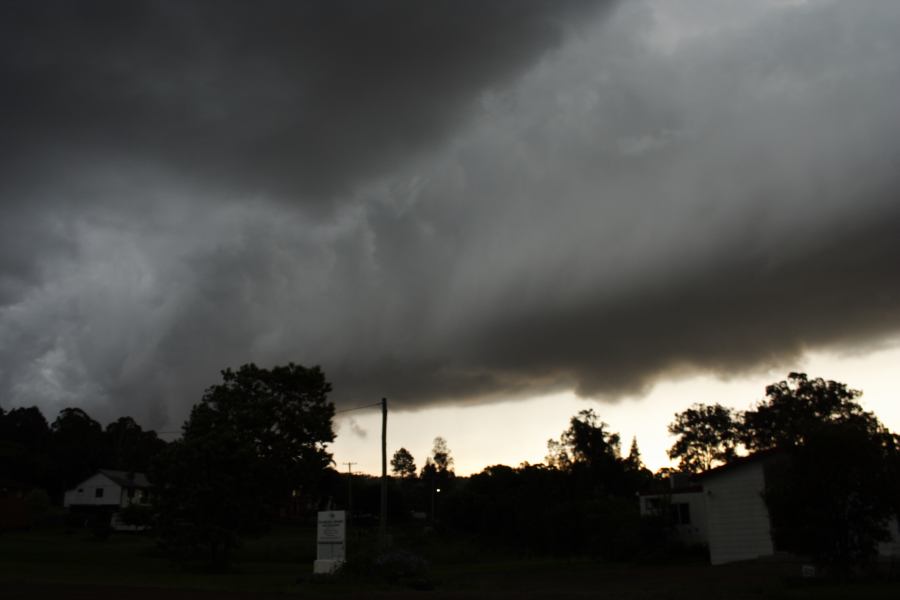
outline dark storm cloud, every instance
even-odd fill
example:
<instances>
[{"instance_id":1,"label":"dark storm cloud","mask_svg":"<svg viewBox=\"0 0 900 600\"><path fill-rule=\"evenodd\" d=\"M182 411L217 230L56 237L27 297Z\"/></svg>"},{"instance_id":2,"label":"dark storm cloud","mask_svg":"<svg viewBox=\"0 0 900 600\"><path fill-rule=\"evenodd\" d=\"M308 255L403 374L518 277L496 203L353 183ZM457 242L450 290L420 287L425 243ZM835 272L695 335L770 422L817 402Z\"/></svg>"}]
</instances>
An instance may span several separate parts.
<instances>
[{"instance_id":1,"label":"dark storm cloud","mask_svg":"<svg viewBox=\"0 0 900 600\"><path fill-rule=\"evenodd\" d=\"M275 196L297 202L327 202L335 192L351 190L359 177L375 173L432 144L463 119L473 95L510 79L560 40L577 18L589 16L607 2L545 0L476 2L391 0L376 2L277 1L257 3L232 1L180 2L10 2L0 8L0 61L6 92L0 100L0 121L13 162L32 178L79 157L101 161L124 154L132 159L156 162L221 193Z\"/></svg>"},{"instance_id":2,"label":"dark storm cloud","mask_svg":"<svg viewBox=\"0 0 900 600\"><path fill-rule=\"evenodd\" d=\"M247 362L323 364L340 403L359 403L385 396L410 409L436 402L464 403L565 389L604 399L641 391L669 373L732 373L788 363L807 349L869 343L900 330L900 204L900 118L900 6L893 2L632 0L602 19L593 9L606 3L437 3L284 3L263 14L249 4L125 3L4 4L1 36L4 86L20 93L0 95L4 127L0 286L0 403L85 406L104 418L130 413L153 424L176 425L222 368Z\"/></svg>"},{"instance_id":3,"label":"dark storm cloud","mask_svg":"<svg viewBox=\"0 0 900 600\"><path fill-rule=\"evenodd\" d=\"M418 175L413 211L403 206L391 221L372 220L388 264L412 247L428 257L392 269L400 281L427 281L428 291L415 284L401 287L414 299L404 317L416 325L396 330L400 349L441 339L442 345L379 360L360 381L360 392L385 380L399 398L419 399L526 394L572 387L585 396L610 398L647 389L661 375L709 371L724 375L792 364L805 350L863 343L895 334L900 326L900 204L900 124L893 104L900 91L899 8L888 3L866 3L867 10L827 3L755 13L756 21L709 25L669 49L662 14L653 11L670 3L632 3L594 39L573 43L558 64L532 72L515 92L491 100L482 129L450 151L435 172ZM426 264L437 276L406 272ZM685 10L703 3L680 2Z\"/></svg>"}]
</instances>

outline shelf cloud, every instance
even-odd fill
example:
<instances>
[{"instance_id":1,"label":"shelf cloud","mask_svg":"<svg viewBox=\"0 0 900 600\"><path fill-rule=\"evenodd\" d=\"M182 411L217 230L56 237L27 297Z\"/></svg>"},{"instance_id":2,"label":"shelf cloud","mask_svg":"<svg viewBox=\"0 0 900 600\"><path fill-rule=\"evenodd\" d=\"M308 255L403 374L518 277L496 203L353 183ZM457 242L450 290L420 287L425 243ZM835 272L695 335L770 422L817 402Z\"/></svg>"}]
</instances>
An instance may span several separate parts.
<instances>
[{"instance_id":1,"label":"shelf cloud","mask_svg":"<svg viewBox=\"0 0 900 600\"><path fill-rule=\"evenodd\" d=\"M624 2L557 1L401 2L166 2L6 3L0 12L0 123L0 405L39 405L48 413L73 404L104 420L128 413L154 427L177 426L221 369L247 362L322 364L343 407L387 397L399 408L483 402L567 389L608 401L647 390L660 378L679 373L735 374L784 363L810 349L874 344L900 330L900 118L900 7L894 2L643 0Z\"/></svg>"}]
</instances>

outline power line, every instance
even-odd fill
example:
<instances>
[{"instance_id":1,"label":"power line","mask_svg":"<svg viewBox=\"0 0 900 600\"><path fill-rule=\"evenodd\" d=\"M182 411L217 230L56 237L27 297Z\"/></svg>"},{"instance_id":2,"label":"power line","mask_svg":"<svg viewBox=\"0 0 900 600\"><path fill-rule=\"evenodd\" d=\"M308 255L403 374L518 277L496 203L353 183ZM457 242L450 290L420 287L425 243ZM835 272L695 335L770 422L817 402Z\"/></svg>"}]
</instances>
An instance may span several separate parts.
<instances>
[{"instance_id":1,"label":"power line","mask_svg":"<svg viewBox=\"0 0 900 600\"><path fill-rule=\"evenodd\" d=\"M382 405L380 401L376 403L370 404L340 410L336 410L335 413L336 414L347 412L369 408L375 407L379 407Z\"/></svg>"},{"instance_id":2,"label":"power line","mask_svg":"<svg viewBox=\"0 0 900 600\"><path fill-rule=\"evenodd\" d=\"M337 414L369 408L380 407L382 402L377 402L370 404L344 409L334 411L336 415ZM157 431L156 433L159 435L163 435L180 434L184 432L180 430L175 431Z\"/></svg>"}]
</instances>

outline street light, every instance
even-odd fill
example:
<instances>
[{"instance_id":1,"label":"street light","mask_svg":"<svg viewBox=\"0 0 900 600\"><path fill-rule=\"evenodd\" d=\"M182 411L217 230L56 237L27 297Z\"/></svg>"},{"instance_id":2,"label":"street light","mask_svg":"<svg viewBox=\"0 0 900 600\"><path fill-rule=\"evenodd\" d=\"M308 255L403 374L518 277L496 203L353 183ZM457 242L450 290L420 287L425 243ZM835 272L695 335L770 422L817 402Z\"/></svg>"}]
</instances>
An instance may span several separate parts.
<instances>
[{"instance_id":1,"label":"street light","mask_svg":"<svg viewBox=\"0 0 900 600\"><path fill-rule=\"evenodd\" d=\"M431 518L433 525L436 521L436 517L435 508L436 507L435 500L435 494L441 492L441 488L432 486L431 503Z\"/></svg>"}]
</instances>

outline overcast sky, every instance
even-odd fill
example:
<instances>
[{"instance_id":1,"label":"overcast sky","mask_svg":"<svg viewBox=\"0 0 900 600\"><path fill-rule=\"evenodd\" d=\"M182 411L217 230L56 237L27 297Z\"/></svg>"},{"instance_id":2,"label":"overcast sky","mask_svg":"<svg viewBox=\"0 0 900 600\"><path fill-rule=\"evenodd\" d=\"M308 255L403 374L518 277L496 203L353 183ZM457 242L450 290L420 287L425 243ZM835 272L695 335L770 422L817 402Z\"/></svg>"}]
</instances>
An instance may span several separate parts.
<instances>
[{"instance_id":1,"label":"overcast sky","mask_svg":"<svg viewBox=\"0 0 900 600\"><path fill-rule=\"evenodd\" d=\"M289 361L323 365L340 408L388 397L396 409L488 405L567 393L605 403L643 395L673 378L747 376L789 366L815 351L868 352L900 334L900 4L894 0L677 0L573 1L178 2L7 1L0 9L0 406L39 405L51 419L63 406L81 406L102 421L128 413L150 427L176 429L220 369L253 361L265 367Z\"/></svg>"}]
</instances>

